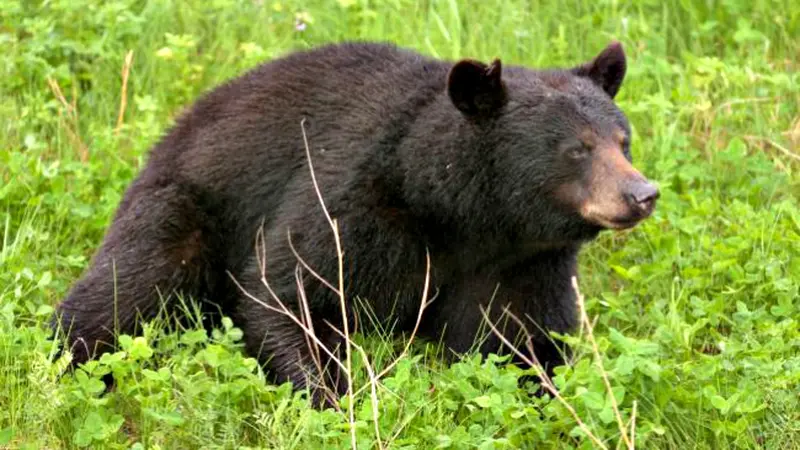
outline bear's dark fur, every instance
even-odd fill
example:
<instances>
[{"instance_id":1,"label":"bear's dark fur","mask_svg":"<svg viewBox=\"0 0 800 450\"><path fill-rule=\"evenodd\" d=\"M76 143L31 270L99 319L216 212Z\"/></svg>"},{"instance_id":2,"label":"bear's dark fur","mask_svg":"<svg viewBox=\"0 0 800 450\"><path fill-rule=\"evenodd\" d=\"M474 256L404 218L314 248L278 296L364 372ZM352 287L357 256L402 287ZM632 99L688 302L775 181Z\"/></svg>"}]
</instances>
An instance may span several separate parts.
<instances>
[{"instance_id":1,"label":"bear's dark fur","mask_svg":"<svg viewBox=\"0 0 800 450\"><path fill-rule=\"evenodd\" d=\"M419 335L443 341L454 352L466 352L476 340L482 319L479 305L488 305L495 320L504 305L529 325L538 359L549 368L564 361L545 331L569 332L577 322L572 284L579 248L605 228L629 228L651 213L658 193L630 164L628 122L613 101L625 75L626 59L620 44L612 43L594 59L575 68L540 70L463 60L455 63L437 60L387 44L344 43L291 54L263 65L203 96L153 149L146 166L127 191L92 265L60 304L52 324L70 333L67 341L77 364L114 347L114 332L135 333L137 324L174 305L174 292L216 303L244 330L246 348L278 381L291 380L298 387L307 386L307 372L315 373L304 331L285 315L254 300L276 306L261 277L286 306L298 314L297 258L288 241L309 266L337 287L338 271L334 235L321 207L306 156L304 129L317 182L331 216L338 222L344 254L344 286L349 303L356 297L367 300L374 318L393 321L395 331L409 331L415 324L426 273L426 255L430 254L432 303L425 312ZM341 340L325 321L342 328L338 295L304 269L302 280L316 334L331 348ZM490 333L478 346L482 353L501 351L500 341ZM256 240L264 244L263 260L256 254ZM516 328L506 323L504 328L511 339Z\"/></svg>"}]
</instances>

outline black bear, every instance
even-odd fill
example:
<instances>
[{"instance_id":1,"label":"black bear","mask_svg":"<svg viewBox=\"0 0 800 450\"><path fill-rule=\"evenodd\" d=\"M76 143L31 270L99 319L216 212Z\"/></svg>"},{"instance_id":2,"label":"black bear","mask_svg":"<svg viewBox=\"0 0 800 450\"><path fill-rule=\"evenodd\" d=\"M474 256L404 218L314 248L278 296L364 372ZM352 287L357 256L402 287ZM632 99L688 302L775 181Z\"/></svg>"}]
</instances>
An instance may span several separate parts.
<instances>
[{"instance_id":1,"label":"black bear","mask_svg":"<svg viewBox=\"0 0 800 450\"><path fill-rule=\"evenodd\" d=\"M309 320L318 338L328 349L341 348L341 337L332 327L344 326L337 292L339 269L334 234L319 197L338 224L343 250L343 281L349 312L356 298L365 300L376 323L406 332L415 326L426 273L436 295L422 318L419 336L439 340L456 353L466 352L475 342L482 353L507 351L494 334L478 335L485 327L480 307L485 304L493 321L505 307L530 324L536 356L549 369L564 362L563 351L547 336L549 331L568 333L577 323L573 278L580 247L603 230L631 228L652 213L659 191L631 165L629 123L613 101L626 73L626 57L620 44L614 41L590 61L570 68L533 69L465 59L455 62L438 60L389 44L350 41L293 53L266 63L204 95L152 149L146 166L128 189L90 267L58 306L51 326L64 331L76 364L114 348L114 333L136 333L138 323L174 306L175 294L185 294L219 307L244 331L246 349L278 381L292 380L296 388L311 386L309 374L332 376L333 370L319 370L305 332L281 307ZM504 329L510 336L520 328L507 322ZM297 299L301 292L307 302L307 316ZM323 351L319 357L326 366L331 358Z\"/></svg>"}]
</instances>

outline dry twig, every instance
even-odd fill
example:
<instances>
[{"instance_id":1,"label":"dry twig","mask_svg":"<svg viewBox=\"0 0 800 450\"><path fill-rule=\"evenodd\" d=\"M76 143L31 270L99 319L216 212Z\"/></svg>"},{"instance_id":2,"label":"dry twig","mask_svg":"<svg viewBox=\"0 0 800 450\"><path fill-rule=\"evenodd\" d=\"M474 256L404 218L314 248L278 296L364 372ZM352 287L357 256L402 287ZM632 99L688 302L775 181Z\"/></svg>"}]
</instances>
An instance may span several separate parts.
<instances>
[{"instance_id":1,"label":"dry twig","mask_svg":"<svg viewBox=\"0 0 800 450\"><path fill-rule=\"evenodd\" d=\"M124 116L127 106L127 90L130 71L133 59L133 51L131 50L126 54L121 73L122 80L119 111L116 125L114 133L118 135L122 125Z\"/></svg>"},{"instance_id":2,"label":"dry twig","mask_svg":"<svg viewBox=\"0 0 800 450\"><path fill-rule=\"evenodd\" d=\"M499 331L491 320L483 307L481 305L481 312L488 325L498 338L519 357L524 362L534 369L540 379L541 386L551 394L571 415L578 426L593 443L602 449L607 450L607 446L596 436L590 430L571 405L562 397L536 356L533 351L531 334L523 326L523 331L527 337L526 342L530 352L530 356L524 354L518 349ZM513 314L508 311L508 313L513 319ZM517 323L521 323L517 317L516 319Z\"/></svg>"},{"instance_id":3,"label":"dry twig","mask_svg":"<svg viewBox=\"0 0 800 450\"><path fill-rule=\"evenodd\" d=\"M88 161L88 148L84 143L81 138L78 124L79 120L77 106L77 94L73 85L73 103L67 101L57 81L52 78L48 78L47 81L50 88L57 99L61 104L63 109L59 111L60 116L66 115L67 123L64 128L74 145L78 150L79 157L82 163Z\"/></svg>"},{"instance_id":4,"label":"dry twig","mask_svg":"<svg viewBox=\"0 0 800 450\"><path fill-rule=\"evenodd\" d=\"M593 334L593 326L586 313L584 299L579 289L577 278L572 276L572 285L577 297L577 303L579 308L581 319L586 327L587 331L587 337L590 341L597 364L598 364L603 381L611 402L612 408L615 414L620 432L623 439L629 449L633 449L632 443L627 433L625 425L623 420L606 371L602 362L602 357Z\"/></svg>"}]
</instances>

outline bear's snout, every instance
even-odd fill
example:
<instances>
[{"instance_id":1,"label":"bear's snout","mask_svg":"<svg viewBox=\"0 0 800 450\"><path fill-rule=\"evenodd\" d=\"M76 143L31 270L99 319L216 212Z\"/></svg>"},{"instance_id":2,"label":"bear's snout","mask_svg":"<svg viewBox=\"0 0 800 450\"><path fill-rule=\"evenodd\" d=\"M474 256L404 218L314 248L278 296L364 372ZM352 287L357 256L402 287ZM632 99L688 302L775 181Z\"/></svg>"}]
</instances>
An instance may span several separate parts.
<instances>
[{"instance_id":1,"label":"bear's snout","mask_svg":"<svg viewBox=\"0 0 800 450\"><path fill-rule=\"evenodd\" d=\"M629 206L639 218L646 218L653 212L656 201L660 195L658 188L644 179L636 179L627 183L626 192L623 194Z\"/></svg>"},{"instance_id":2,"label":"bear's snout","mask_svg":"<svg viewBox=\"0 0 800 450\"><path fill-rule=\"evenodd\" d=\"M631 228L650 216L660 195L658 188L632 166L618 147L609 145L598 148L594 153L589 176L582 190L587 194L580 203L580 213L585 220L609 229L624 229Z\"/></svg>"}]
</instances>

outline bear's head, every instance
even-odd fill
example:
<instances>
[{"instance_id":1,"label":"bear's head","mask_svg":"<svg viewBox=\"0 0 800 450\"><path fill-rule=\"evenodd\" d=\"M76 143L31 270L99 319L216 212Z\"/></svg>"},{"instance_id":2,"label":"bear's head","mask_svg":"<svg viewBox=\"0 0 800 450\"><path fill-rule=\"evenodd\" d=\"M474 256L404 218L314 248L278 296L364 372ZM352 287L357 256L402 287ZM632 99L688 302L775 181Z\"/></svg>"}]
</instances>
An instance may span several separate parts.
<instances>
[{"instance_id":1,"label":"bear's head","mask_svg":"<svg viewBox=\"0 0 800 450\"><path fill-rule=\"evenodd\" d=\"M502 67L500 59L487 64L468 59L457 62L450 70L447 81L447 94L461 117L473 132L473 142L492 155L487 161L497 179L492 189L498 196L495 200L508 210L503 214L524 229L526 237L554 240L591 238L603 229L624 229L632 227L652 214L659 190L632 166L630 127L626 117L614 103L626 72L626 58L620 42L613 42L591 61L567 69L533 70L521 67Z\"/></svg>"}]
</instances>

